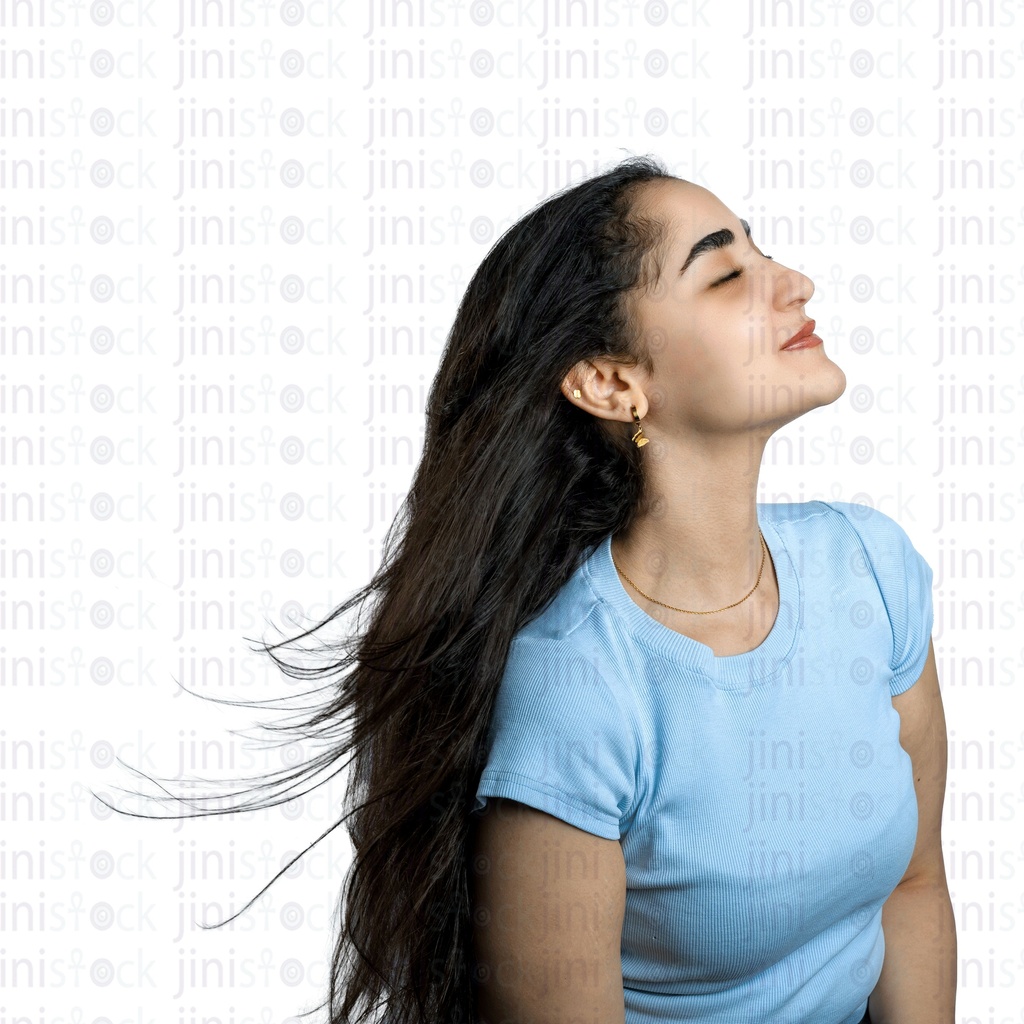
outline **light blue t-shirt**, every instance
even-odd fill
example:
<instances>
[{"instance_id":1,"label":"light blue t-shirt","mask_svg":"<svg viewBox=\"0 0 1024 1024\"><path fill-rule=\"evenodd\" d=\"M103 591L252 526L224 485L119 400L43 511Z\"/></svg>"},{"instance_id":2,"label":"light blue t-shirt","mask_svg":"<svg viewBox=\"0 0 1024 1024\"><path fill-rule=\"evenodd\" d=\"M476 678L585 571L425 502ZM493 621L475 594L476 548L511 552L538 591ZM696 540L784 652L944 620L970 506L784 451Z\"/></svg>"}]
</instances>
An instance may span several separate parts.
<instances>
[{"instance_id":1,"label":"light blue t-shirt","mask_svg":"<svg viewBox=\"0 0 1024 1024\"><path fill-rule=\"evenodd\" d=\"M711 1024L857 1024L883 967L882 906L908 867L916 839L917 809L910 759L899 743L900 719L890 699L913 685L924 668L932 626L931 570L895 520L864 505L812 502L757 505L758 519L779 580L780 608L771 632L754 651L723 657L647 615L628 595L611 561L609 533L551 602L513 641L490 729L488 758L477 791L476 811L493 795L515 799L601 837L622 841L627 887L621 949L626 1024L696 1021Z\"/></svg>"}]
</instances>

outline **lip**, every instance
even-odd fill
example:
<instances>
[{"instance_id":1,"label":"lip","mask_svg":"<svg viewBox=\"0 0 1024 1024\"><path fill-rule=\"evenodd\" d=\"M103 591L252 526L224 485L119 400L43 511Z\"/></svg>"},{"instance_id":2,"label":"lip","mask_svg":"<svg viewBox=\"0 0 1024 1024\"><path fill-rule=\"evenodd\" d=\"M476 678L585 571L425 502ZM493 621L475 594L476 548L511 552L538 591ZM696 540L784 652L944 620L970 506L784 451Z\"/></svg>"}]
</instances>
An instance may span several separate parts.
<instances>
[{"instance_id":1,"label":"lip","mask_svg":"<svg viewBox=\"0 0 1024 1024\"><path fill-rule=\"evenodd\" d=\"M812 319L805 322L805 324L798 330L794 336L781 346L779 351L788 350L792 348L804 348L811 347L822 344L822 340L817 336L813 332L817 323Z\"/></svg>"}]
</instances>

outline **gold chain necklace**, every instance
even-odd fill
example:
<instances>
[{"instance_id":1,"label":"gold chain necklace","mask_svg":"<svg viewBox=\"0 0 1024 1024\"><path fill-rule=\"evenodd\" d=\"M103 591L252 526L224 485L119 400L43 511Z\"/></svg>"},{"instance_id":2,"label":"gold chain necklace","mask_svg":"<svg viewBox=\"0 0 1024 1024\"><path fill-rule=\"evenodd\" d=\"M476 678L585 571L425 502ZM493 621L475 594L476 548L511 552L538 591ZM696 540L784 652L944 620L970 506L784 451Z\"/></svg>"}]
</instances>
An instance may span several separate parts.
<instances>
[{"instance_id":1,"label":"gold chain necklace","mask_svg":"<svg viewBox=\"0 0 1024 1024\"><path fill-rule=\"evenodd\" d=\"M755 584L747 594L738 601L719 609L707 611L694 611L678 608L657 600L643 592L618 566L612 556L613 564L618 572L629 582L631 586L649 601L674 611L690 614L712 614L726 610L736 606L749 598L757 588L760 582L765 564L767 551L767 547L761 532L759 533L762 549L761 564Z\"/></svg>"}]
</instances>

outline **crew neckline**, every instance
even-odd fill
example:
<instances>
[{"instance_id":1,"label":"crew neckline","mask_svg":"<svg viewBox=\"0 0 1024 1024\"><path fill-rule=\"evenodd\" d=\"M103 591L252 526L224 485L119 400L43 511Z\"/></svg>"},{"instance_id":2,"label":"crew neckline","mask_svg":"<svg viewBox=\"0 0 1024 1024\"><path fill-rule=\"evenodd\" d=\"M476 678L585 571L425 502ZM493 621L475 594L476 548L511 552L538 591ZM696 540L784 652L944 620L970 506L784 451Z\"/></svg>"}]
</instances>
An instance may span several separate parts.
<instances>
[{"instance_id":1,"label":"crew neckline","mask_svg":"<svg viewBox=\"0 0 1024 1024\"><path fill-rule=\"evenodd\" d=\"M757 519L774 565L779 589L779 609L771 631L754 650L718 657L708 645L669 628L648 614L630 597L612 561L610 533L598 544L585 566L594 595L609 607L617 617L624 621L635 638L645 646L674 663L706 675L721 689L748 688L752 683L773 678L789 663L795 650L802 612L801 588L790 553L766 505L757 502Z\"/></svg>"}]
</instances>

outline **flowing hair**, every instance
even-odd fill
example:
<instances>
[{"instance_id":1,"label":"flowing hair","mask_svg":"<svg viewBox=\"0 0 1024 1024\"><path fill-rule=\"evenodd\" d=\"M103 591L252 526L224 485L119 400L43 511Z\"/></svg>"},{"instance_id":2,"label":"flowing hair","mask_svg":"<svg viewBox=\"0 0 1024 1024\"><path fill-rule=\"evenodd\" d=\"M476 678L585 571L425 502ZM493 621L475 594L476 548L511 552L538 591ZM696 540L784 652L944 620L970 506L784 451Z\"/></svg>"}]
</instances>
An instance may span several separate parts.
<instances>
[{"instance_id":1,"label":"flowing hair","mask_svg":"<svg viewBox=\"0 0 1024 1024\"><path fill-rule=\"evenodd\" d=\"M307 849L346 822L354 853L340 896L341 926L333 954L326 1005L331 1024L380 1020L393 1024L474 1024L477 1018L468 863L475 793L485 761L492 712L513 636L544 609L603 537L626 528L646 501L640 451L629 441L635 425L598 419L566 400L559 385L577 362L598 356L651 371L650 355L631 315L630 298L652 283L665 226L642 212L644 184L673 177L654 159L635 156L544 201L503 234L479 266L459 306L428 398L424 449L410 489L384 540L381 563L371 581L313 627L289 641L260 647L293 679L325 679L299 720L263 727L313 740L322 750L302 764L273 771L243 789L249 797L220 808L200 805L185 817L252 810L284 803L349 770L342 816ZM293 666L276 654L279 648L307 637L365 602L371 605L367 626L321 646L325 664ZM284 698L221 703L285 707Z\"/></svg>"}]
</instances>

